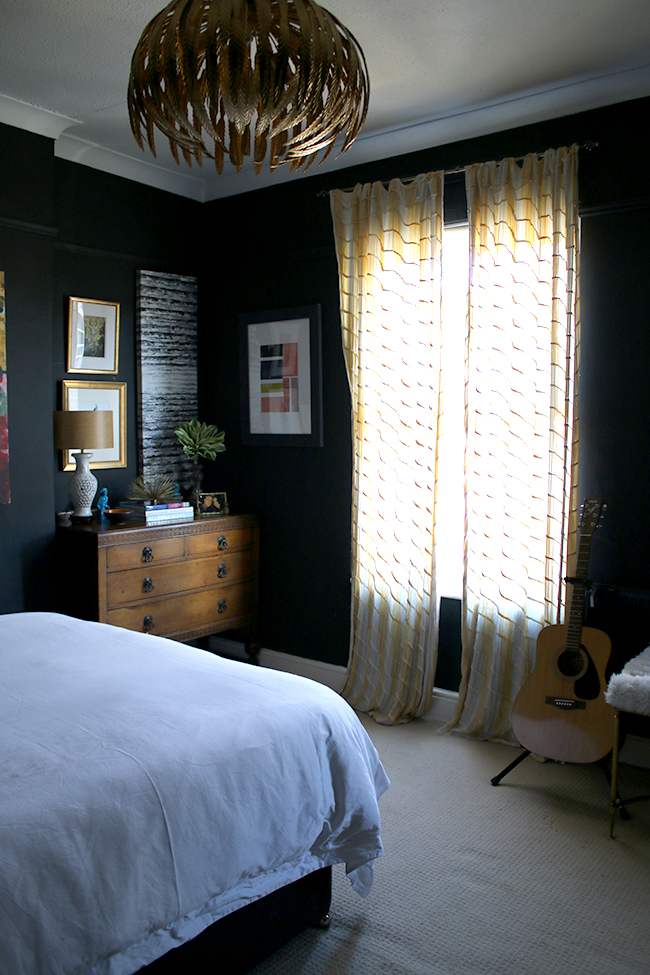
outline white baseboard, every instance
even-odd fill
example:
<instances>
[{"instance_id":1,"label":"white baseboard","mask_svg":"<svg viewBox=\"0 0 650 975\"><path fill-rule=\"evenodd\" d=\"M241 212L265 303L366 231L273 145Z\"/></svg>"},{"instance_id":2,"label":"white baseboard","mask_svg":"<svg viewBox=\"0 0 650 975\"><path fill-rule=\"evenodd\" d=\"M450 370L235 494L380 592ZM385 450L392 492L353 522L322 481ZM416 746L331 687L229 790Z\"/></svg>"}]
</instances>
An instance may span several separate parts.
<instances>
[{"instance_id":1,"label":"white baseboard","mask_svg":"<svg viewBox=\"0 0 650 975\"><path fill-rule=\"evenodd\" d=\"M346 668L344 667L263 648L259 656L260 665L306 677L324 684L337 692L341 691L345 678ZM453 718L458 699L458 693L440 688L434 688L431 706L424 719L446 723ZM643 768L650 768L650 739L628 735L620 754L620 762ZM210 636L209 641L210 648L216 652L236 659L247 660L243 643L229 640L216 636Z\"/></svg>"},{"instance_id":2,"label":"white baseboard","mask_svg":"<svg viewBox=\"0 0 650 975\"><path fill-rule=\"evenodd\" d=\"M259 655L259 662L261 666L292 673L312 679L324 684L337 692L342 689L346 673L346 668L277 651L262 648ZM425 716L426 720L446 722L452 719L458 698L458 693L439 688L434 688L431 707ZM236 659L247 660L243 643L230 640L214 635L209 638L210 650Z\"/></svg>"},{"instance_id":3,"label":"white baseboard","mask_svg":"<svg viewBox=\"0 0 650 975\"><path fill-rule=\"evenodd\" d=\"M642 768L650 768L650 739L631 735L627 735L624 745L619 754L619 759L621 763ZM434 688L430 711L425 715L425 719L446 722L450 721L453 717L458 699L458 693L438 688Z\"/></svg>"},{"instance_id":4,"label":"white baseboard","mask_svg":"<svg viewBox=\"0 0 650 975\"><path fill-rule=\"evenodd\" d=\"M295 674L320 682L338 692L342 689L347 668L320 661L313 660L278 651L262 648L259 655L259 662L261 666ZM247 660L247 656L244 649L244 644L215 636L210 636L209 642L210 649L236 659Z\"/></svg>"},{"instance_id":5,"label":"white baseboard","mask_svg":"<svg viewBox=\"0 0 650 975\"><path fill-rule=\"evenodd\" d=\"M432 700L429 710L424 716L424 720L432 720L446 723L453 718L458 700L458 692L451 691L446 689L434 687L432 695Z\"/></svg>"}]
</instances>

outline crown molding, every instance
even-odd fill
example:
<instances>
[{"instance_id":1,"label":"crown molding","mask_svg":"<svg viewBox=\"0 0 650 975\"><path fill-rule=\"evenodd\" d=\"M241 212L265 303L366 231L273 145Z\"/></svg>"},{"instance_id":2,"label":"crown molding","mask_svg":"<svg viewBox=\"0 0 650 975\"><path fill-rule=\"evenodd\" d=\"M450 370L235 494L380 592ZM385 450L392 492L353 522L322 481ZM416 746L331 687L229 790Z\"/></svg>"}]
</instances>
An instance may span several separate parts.
<instances>
[{"instance_id":1,"label":"crown molding","mask_svg":"<svg viewBox=\"0 0 650 975\"><path fill-rule=\"evenodd\" d=\"M77 120L0 94L0 122L15 127L40 135L57 140L66 129L73 125L82 124Z\"/></svg>"},{"instance_id":2,"label":"crown molding","mask_svg":"<svg viewBox=\"0 0 650 975\"><path fill-rule=\"evenodd\" d=\"M200 202L205 201L205 177L195 175L182 164L172 171L162 167L146 157L138 159L116 151L107 149L83 139L80 134L63 133L56 142L54 152L56 157L80 164L110 174L115 175Z\"/></svg>"},{"instance_id":3,"label":"crown molding","mask_svg":"<svg viewBox=\"0 0 650 975\"><path fill-rule=\"evenodd\" d=\"M344 156L330 157L323 163L309 170L305 175L320 174L449 144L568 115L572 115L650 95L650 64L608 74L575 79L554 87L528 91L511 98L478 106L469 110L366 134L362 132ZM252 167L245 166L239 174L232 170L205 178L204 201L213 200L295 180L299 174L289 172L289 168L281 166L273 173L263 170L257 177Z\"/></svg>"},{"instance_id":4,"label":"crown molding","mask_svg":"<svg viewBox=\"0 0 650 975\"><path fill-rule=\"evenodd\" d=\"M329 158L320 166L316 166L305 175L320 174L479 137L502 131L579 113L650 95L650 64L608 74L574 79L557 86L523 92L511 98L489 103L446 116L414 122L373 133L361 134L344 156ZM265 171L256 176L252 167L245 166L238 175L234 170L206 178L204 200L213 200L285 182L297 177L285 167L280 167L272 174Z\"/></svg>"},{"instance_id":5,"label":"crown molding","mask_svg":"<svg viewBox=\"0 0 650 975\"><path fill-rule=\"evenodd\" d=\"M278 185L311 175L333 172L354 166L482 136L526 125L545 121L650 95L650 65L568 80L560 85L524 92L512 97L448 115L421 120L379 131L362 133L344 156L332 157L304 173L291 173L288 166L280 166L272 173L266 168L257 176L251 165L245 165L239 173L228 167L221 176L208 168L212 162L207 160L203 169L190 168L183 162L173 170L150 157L138 158L99 146L84 139L82 122L0 95L0 121L55 139L55 156L201 202L206 202ZM72 126L76 127L73 132L66 131Z\"/></svg>"}]
</instances>

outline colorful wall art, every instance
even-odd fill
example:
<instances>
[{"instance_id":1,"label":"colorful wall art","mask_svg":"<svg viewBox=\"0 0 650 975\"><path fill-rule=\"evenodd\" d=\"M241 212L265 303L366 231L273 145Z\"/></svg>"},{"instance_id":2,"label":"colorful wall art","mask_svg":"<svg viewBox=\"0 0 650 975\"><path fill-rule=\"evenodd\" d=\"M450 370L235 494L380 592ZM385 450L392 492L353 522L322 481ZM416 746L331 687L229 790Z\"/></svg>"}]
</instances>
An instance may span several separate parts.
<instances>
[{"instance_id":1,"label":"colorful wall art","mask_svg":"<svg viewBox=\"0 0 650 975\"><path fill-rule=\"evenodd\" d=\"M0 271L0 503L10 503L9 458L8 429L7 388L6 332L5 302L4 271Z\"/></svg>"},{"instance_id":2,"label":"colorful wall art","mask_svg":"<svg viewBox=\"0 0 650 975\"><path fill-rule=\"evenodd\" d=\"M289 446L322 446L321 359L321 310L319 305L239 315L240 333L240 360L242 399L242 443L249 445Z\"/></svg>"}]
</instances>

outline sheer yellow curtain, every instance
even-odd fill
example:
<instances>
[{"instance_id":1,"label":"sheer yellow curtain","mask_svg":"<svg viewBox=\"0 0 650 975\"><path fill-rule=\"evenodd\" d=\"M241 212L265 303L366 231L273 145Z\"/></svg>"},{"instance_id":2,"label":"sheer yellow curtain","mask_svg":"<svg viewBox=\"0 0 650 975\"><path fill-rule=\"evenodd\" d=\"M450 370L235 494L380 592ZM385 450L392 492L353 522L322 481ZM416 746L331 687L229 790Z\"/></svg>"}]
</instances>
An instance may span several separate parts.
<instances>
[{"instance_id":1,"label":"sheer yellow curtain","mask_svg":"<svg viewBox=\"0 0 650 975\"><path fill-rule=\"evenodd\" d=\"M371 714L378 723L395 724L425 713L429 706L435 669L437 621L433 547L441 356L440 317L443 173L421 175L407 185L395 179L387 187L380 183L330 193L338 262L343 343L352 401L354 450L352 607L350 659L343 695L355 708Z\"/></svg>"},{"instance_id":2,"label":"sheer yellow curtain","mask_svg":"<svg viewBox=\"0 0 650 975\"><path fill-rule=\"evenodd\" d=\"M466 392L466 515L462 677L459 704L453 721L446 727L480 738L512 742L510 718L514 698L534 666L537 635L543 626L556 622L567 555L567 537L575 541L575 466L577 462L577 357L579 353L579 322L577 292L578 233L577 198L577 150L575 146L526 157L521 166L511 159L466 168L471 256Z\"/></svg>"}]
</instances>

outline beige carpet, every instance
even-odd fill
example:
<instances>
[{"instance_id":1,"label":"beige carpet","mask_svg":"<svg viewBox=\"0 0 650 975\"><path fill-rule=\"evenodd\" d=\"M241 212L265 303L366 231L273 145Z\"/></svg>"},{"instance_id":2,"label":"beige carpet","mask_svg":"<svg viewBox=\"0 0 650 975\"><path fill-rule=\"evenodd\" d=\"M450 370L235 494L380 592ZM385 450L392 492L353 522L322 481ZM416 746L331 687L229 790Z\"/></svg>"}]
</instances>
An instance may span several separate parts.
<instances>
[{"instance_id":1,"label":"beige carpet","mask_svg":"<svg viewBox=\"0 0 650 975\"><path fill-rule=\"evenodd\" d=\"M529 757L495 788L489 781L519 753L514 748L436 734L436 724L420 721L397 727L381 727L362 717L384 763L392 786L380 802L386 856L377 862L373 892L364 901L352 891L341 867L334 869L332 925L328 932L308 931L253 971L257 975L496 975L646 975L650 970L650 802L631 805L629 822L616 821L616 839L609 839L608 786L599 767L538 763ZM650 771L623 766L620 773L621 794L650 793Z\"/></svg>"}]
</instances>

